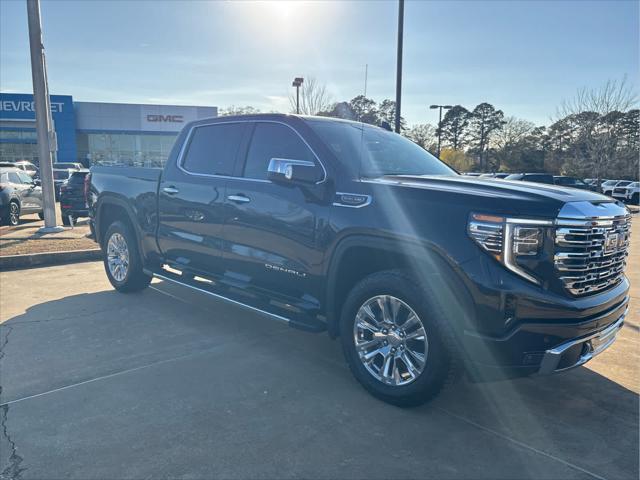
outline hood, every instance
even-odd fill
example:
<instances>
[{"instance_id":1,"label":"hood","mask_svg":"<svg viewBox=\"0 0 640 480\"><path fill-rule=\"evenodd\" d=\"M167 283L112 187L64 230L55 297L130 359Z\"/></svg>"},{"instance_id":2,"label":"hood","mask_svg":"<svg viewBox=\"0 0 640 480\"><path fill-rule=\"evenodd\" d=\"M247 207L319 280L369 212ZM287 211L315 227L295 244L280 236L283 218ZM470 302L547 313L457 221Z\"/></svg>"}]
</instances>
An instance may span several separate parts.
<instances>
[{"instance_id":1,"label":"hood","mask_svg":"<svg viewBox=\"0 0 640 480\"><path fill-rule=\"evenodd\" d=\"M510 211L514 213L534 215L555 216L565 204L572 202L588 202L594 204L616 202L609 197L591 191L545 184L521 181L512 181L486 178L478 179L474 177L456 176L424 176L391 175L369 180L368 182L413 189L419 189L457 196L461 195L475 197L481 205L494 205L504 211Z\"/></svg>"}]
</instances>

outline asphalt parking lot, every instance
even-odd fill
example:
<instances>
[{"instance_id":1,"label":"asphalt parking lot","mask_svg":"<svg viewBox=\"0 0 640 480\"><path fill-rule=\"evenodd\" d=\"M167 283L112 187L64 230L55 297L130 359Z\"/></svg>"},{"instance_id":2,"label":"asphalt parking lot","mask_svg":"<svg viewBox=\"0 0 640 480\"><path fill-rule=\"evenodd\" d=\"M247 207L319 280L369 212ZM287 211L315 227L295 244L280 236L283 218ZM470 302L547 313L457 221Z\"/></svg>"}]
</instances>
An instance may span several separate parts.
<instances>
[{"instance_id":1,"label":"asphalt parking lot","mask_svg":"<svg viewBox=\"0 0 640 480\"><path fill-rule=\"evenodd\" d=\"M631 314L614 346L586 366L561 375L487 384L459 383L429 405L404 411L372 399L352 378L342 358L339 344L323 334L305 333L158 281L141 294L125 295L112 291L99 262L0 273L0 386L0 478L32 479L207 478L597 478L638 478L638 394L640 390L640 248L633 248L628 272L633 284Z\"/></svg>"}]
</instances>

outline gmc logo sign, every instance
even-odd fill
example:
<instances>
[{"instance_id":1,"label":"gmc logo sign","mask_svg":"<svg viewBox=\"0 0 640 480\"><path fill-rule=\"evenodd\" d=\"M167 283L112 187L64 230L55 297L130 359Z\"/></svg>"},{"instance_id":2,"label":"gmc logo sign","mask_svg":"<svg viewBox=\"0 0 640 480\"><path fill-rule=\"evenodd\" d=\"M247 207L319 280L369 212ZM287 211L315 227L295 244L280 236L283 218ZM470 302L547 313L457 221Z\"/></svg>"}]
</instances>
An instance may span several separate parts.
<instances>
[{"instance_id":1,"label":"gmc logo sign","mask_svg":"<svg viewBox=\"0 0 640 480\"><path fill-rule=\"evenodd\" d=\"M183 123L183 115L160 115L152 114L146 116L147 121L150 122L176 123Z\"/></svg>"}]
</instances>

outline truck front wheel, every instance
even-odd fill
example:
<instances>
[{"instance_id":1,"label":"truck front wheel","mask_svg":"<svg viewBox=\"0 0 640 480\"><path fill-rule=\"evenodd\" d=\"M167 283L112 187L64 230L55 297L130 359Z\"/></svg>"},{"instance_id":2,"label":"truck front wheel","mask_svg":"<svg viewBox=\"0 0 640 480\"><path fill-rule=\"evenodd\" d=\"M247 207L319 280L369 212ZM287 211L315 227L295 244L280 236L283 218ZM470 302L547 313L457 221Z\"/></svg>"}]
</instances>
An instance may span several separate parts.
<instances>
[{"instance_id":1,"label":"truck front wheel","mask_svg":"<svg viewBox=\"0 0 640 480\"><path fill-rule=\"evenodd\" d=\"M400 406L414 406L427 402L438 394L445 384L456 378L458 363L454 338L443 311L427 286L421 286L402 271L393 270L375 273L361 280L350 292L343 307L340 324L342 345L346 359L355 377L370 393L386 402Z\"/></svg>"},{"instance_id":2,"label":"truck front wheel","mask_svg":"<svg viewBox=\"0 0 640 480\"><path fill-rule=\"evenodd\" d=\"M129 226L119 220L110 225L105 235L105 239L103 245L103 259L106 273L109 280L113 287L119 291L126 293L140 291L149 285L151 278L143 272L142 260L138 250L134 235Z\"/></svg>"}]
</instances>

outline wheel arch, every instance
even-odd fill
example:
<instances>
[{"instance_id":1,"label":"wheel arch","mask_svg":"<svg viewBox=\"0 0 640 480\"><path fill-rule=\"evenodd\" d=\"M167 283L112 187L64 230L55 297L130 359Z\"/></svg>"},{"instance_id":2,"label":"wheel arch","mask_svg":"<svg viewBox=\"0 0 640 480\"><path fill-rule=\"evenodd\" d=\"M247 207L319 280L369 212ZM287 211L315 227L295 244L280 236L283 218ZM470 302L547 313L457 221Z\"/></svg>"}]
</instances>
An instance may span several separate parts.
<instances>
[{"instance_id":1,"label":"wheel arch","mask_svg":"<svg viewBox=\"0 0 640 480\"><path fill-rule=\"evenodd\" d=\"M473 312L471 296L451 260L434 245L404 240L358 234L346 237L337 244L332 253L327 272L326 309L327 330L332 338L339 336L339 324L342 307L349 293L358 281L373 273L384 270L400 269L408 272L416 281L437 284L441 289L444 296L450 297L454 296L464 310L468 312Z\"/></svg>"},{"instance_id":2,"label":"wheel arch","mask_svg":"<svg viewBox=\"0 0 640 480\"><path fill-rule=\"evenodd\" d=\"M115 197L106 197L101 200L96 209L96 218L95 222L96 240L102 248L104 241L104 237L108 228L114 221L119 220L123 221L130 227L135 237L139 251L141 251L141 237L136 224L134 212L129 204L125 200Z\"/></svg>"}]
</instances>

